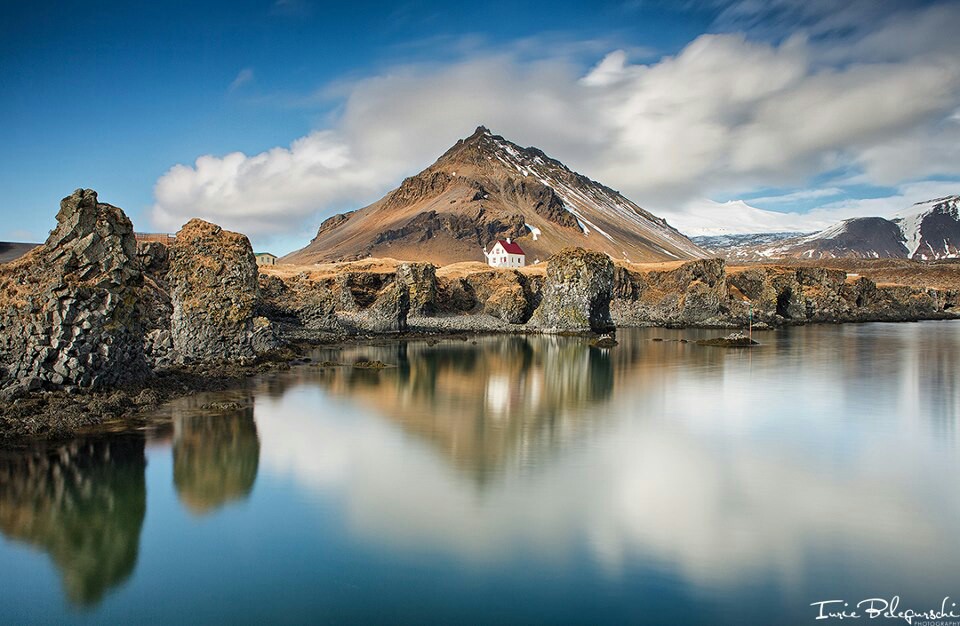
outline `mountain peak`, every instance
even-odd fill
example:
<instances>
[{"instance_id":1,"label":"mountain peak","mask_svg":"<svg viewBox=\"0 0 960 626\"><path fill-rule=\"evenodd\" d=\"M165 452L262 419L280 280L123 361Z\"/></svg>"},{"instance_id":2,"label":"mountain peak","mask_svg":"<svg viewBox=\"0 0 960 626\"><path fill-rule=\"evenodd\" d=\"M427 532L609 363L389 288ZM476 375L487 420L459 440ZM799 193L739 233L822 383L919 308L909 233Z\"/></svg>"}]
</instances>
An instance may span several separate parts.
<instances>
[{"instance_id":1,"label":"mountain peak","mask_svg":"<svg viewBox=\"0 0 960 626\"><path fill-rule=\"evenodd\" d=\"M289 262L319 262L382 256L444 264L468 260L483 261L482 249L494 240L509 237L520 240L530 259L544 259L565 247L575 245L602 251L613 257L628 260L663 260L701 257L704 252L660 218L653 216L615 191L583 176L536 148L522 147L480 125L471 135L458 141L427 169L404 180L399 187L374 204L324 222L310 246L285 258Z\"/></svg>"}]
</instances>

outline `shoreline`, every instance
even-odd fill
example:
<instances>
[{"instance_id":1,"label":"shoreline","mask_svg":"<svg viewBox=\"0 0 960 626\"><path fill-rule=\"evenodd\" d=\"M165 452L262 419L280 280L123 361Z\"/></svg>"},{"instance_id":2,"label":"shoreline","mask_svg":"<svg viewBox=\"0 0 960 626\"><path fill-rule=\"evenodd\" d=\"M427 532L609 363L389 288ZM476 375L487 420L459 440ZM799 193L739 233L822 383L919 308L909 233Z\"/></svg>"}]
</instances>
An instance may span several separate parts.
<instances>
[{"instance_id":1,"label":"shoreline","mask_svg":"<svg viewBox=\"0 0 960 626\"><path fill-rule=\"evenodd\" d=\"M476 342L477 338L513 335L526 336L552 335L569 337L596 338L601 333L547 333L530 329L513 329L472 331L460 330L438 331L412 329L397 333L363 334L350 337L333 336L317 341L300 341L281 351L265 355L250 363L233 363L176 365L157 370L153 376L140 382L95 390L45 390L25 392L17 397L0 401L0 449L16 449L40 442L64 441L83 435L96 435L124 431L147 425L152 421L146 415L173 401L202 393L226 392L239 389L245 380L261 374L287 371L297 366L381 368L376 365L361 365L344 363L328 364L315 363L309 354L320 349L338 350L422 340L430 345L444 341ZM783 327L877 323L903 324L930 321L960 321L956 315L935 318L868 321L826 321L788 324ZM732 330L732 326L676 325L621 326L618 330L659 328L666 330ZM779 327L753 327L761 332L777 332Z\"/></svg>"},{"instance_id":2,"label":"shoreline","mask_svg":"<svg viewBox=\"0 0 960 626\"><path fill-rule=\"evenodd\" d=\"M199 219L189 220L171 243L137 242L130 219L117 207L100 202L95 191L79 189L63 200L48 241L12 263L0 265L0 439L67 436L115 419L130 419L170 398L198 391L225 389L258 372L287 367L318 347L355 346L373 342L512 334L598 335L633 327L759 330L804 324L948 319L960 317L960 264L898 264L875 281L847 268L779 265L734 266L717 257L636 264L580 247L563 248L538 265L509 269L469 261L444 266L385 258L310 266L283 265L259 266L248 237ZM884 282L900 276L901 284Z\"/></svg>"}]
</instances>

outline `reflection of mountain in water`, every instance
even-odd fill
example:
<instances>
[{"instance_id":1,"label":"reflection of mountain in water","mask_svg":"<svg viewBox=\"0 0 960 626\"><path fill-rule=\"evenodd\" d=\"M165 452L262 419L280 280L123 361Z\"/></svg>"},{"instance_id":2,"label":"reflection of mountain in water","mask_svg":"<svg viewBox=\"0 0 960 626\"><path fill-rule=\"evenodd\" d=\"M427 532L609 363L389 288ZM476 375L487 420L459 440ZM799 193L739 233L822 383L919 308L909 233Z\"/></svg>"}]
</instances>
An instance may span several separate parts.
<instances>
[{"instance_id":1,"label":"reflection of mountain in water","mask_svg":"<svg viewBox=\"0 0 960 626\"><path fill-rule=\"evenodd\" d=\"M174 480L181 501L195 514L206 514L231 501L246 498L252 490L258 470L260 445L251 407L222 415L204 415L188 414L175 417L173 450Z\"/></svg>"},{"instance_id":2,"label":"reflection of mountain in water","mask_svg":"<svg viewBox=\"0 0 960 626\"><path fill-rule=\"evenodd\" d=\"M138 556L138 545L146 507L144 439L138 436L113 436L108 439L84 439L61 445L40 446L32 450L0 453L0 529L7 537L37 546L49 553L62 574L66 595L76 604L88 605L98 603L110 588L122 582L133 572Z\"/></svg>"},{"instance_id":3,"label":"reflection of mountain in water","mask_svg":"<svg viewBox=\"0 0 960 626\"><path fill-rule=\"evenodd\" d=\"M608 352L589 347L585 341L546 337L504 337L479 339L479 346L453 340L432 345L422 342L350 348L335 357L345 363L374 358L398 367L380 371L338 367L322 379L332 392L350 396L351 400L372 406L407 429L433 442L456 462L474 472L478 480L484 480L488 473L507 464L523 464L559 447L591 425L581 409L609 398L613 388L613 371Z\"/></svg>"}]
</instances>

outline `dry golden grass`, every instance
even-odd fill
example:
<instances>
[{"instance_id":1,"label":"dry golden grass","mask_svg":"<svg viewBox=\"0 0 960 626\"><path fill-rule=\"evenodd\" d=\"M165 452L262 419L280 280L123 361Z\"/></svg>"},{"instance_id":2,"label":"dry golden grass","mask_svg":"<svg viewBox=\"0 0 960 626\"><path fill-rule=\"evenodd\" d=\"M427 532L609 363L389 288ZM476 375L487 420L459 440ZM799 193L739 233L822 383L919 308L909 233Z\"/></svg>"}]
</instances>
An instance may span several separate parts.
<instances>
[{"instance_id":1,"label":"dry golden grass","mask_svg":"<svg viewBox=\"0 0 960 626\"><path fill-rule=\"evenodd\" d=\"M355 272L388 273L394 272L402 262L391 258L369 258L364 260L306 265L288 264L278 264L270 266L259 266L260 274L281 278L289 278L304 274L311 280L319 280L329 278L343 272Z\"/></svg>"},{"instance_id":2,"label":"dry golden grass","mask_svg":"<svg viewBox=\"0 0 960 626\"><path fill-rule=\"evenodd\" d=\"M396 271L397 266L405 262L392 258L368 258L363 260L305 265L280 263L270 266L259 266L260 274L283 279L303 275L309 280L321 280L330 278L342 272L356 272L389 273ZM442 266L437 269L437 276L446 279L457 279L481 272L500 271L506 272L511 270L507 268L493 268L482 262L474 261L465 261ZM546 261L517 269L527 276L544 275L546 270Z\"/></svg>"},{"instance_id":3,"label":"dry golden grass","mask_svg":"<svg viewBox=\"0 0 960 626\"><path fill-rule=\"evenodd\" d=\"M615 265L622 267L634 272L645 273L655 271L670 271L678 268L686 263L690 262L690 260L665 261L640 263L621 260L615 260Z\"/></svg>"}]
</instances>

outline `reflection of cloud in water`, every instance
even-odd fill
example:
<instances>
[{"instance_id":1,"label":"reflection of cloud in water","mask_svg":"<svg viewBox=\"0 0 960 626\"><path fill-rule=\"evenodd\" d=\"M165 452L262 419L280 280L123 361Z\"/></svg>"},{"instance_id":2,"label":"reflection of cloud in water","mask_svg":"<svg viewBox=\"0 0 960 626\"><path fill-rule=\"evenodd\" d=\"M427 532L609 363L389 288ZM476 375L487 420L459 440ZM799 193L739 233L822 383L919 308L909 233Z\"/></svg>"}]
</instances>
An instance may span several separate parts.
<instances>
[{"instance_id":1,"label":"reflection of cloud in water","mask_svg":"<svg viewBox=\"0 0 960 626\"><path fill-rule=\"evenodd\" d=\"M200 515L211 512L231 501L244 499L251 493L257 474L260 452L260 445L251 407L221 414L206 415L188 411L174 418L173 464L174 480L180 499L191 512Z\"/></svg>"},{"instance_id":2,"label":"reflection of cloud in water","mask_svg":"<svg viewBox=\"0 0 960 626\"><path fill-rule=\"evenodd\" d=\"M551 337L499 337L480 339L478 347L458 340L430 346L425 342L356 347L328 356L345 364L361 360L380 360L397 366L389 369L374 371L354 368L306 369L290 377L321 384L332 395L349 397L351 403L372 409L433 445L482 484L507 465L523 464L527 458L552 454L575 440L578 430L596 427L595 419L583 419L587 408L610 399L613 388L613 371L608 353L587 346L586 341Z\"/></svg>"},{"instance_id":3,"label":"reflection of cloud in water","mask_svg":"<svg viewBox=\"0 0 960 626\"><path fill-rule=\"evenodd\" d=\"M573 411L582 422L603 418L605 428L580 427L559 456L550 448L518 448L524 466L540 466L544 471L524 472L507 463L500 479L480 490L465 488L461 474L449 470L448 458L424 447L420 423L397 417L405 385L416 380L417 356L410 357L410 379L388 379L400 389L379 405L330 384L334 397L317 388L299 387L274 400L258 399L256 416L262 440L264 471L291 475L308 488L343 500L351 529L365 540L400 549L439 550L473 562L498 561L529 553L544 561L571 558L585 546L611 573L632 562L658 563L693 580L722 587L769 574L792 579L815 562L856 561L871 577L894 576L902 562L922 562L930 580L951 569L958 556L953 529L960 514L956 499L939 497L952 486L956 468L950 458L938 458L943 442L928 435L910 435L909 454L902 454L907 423L850 422L838 413L864 402L850 392L859 382L836 373L844 368L830 353L808 355L828 368L811 374L786 334L779 345L753 355L716 351L689 352L689 360L654 358L658 351L682 351L681 345L641 344L617 354L616 395L605 401L601 415ZM477 366L475 356L467 394L490 410L503 410L503 368ZM779 396L790 387L785 375L798 384L819 384L823 394ZM442 397L442 382L418 380L417 384ZM836 349L859 358L857 348L844 342ZM459 419L457 413L428 415L427 420ZM763 407L778 398L775 416ZM894 367L890 373L903 382L903 370ZM772 385L772 389L752 391L749 385ZM857 368L854 377L870 376ZM793 420L809 414L807 423Z\"/></svg>"},{"instance_id":4,"label":"reflection of cloud in water","mask_svg":"<svg viewBox=\"0 0 960 626\"><path fill-rule=\"evenodd\" d=\"M110 588L127 579L137 563L140 535L146 508L144 440L140 435L82 439L64 444L38 444L30 450L0 451L0 531L9 538L38 546L50 555L62 575L66 595L74 604L89 605L99 603Z\"/></svg>"}]
</instances>

